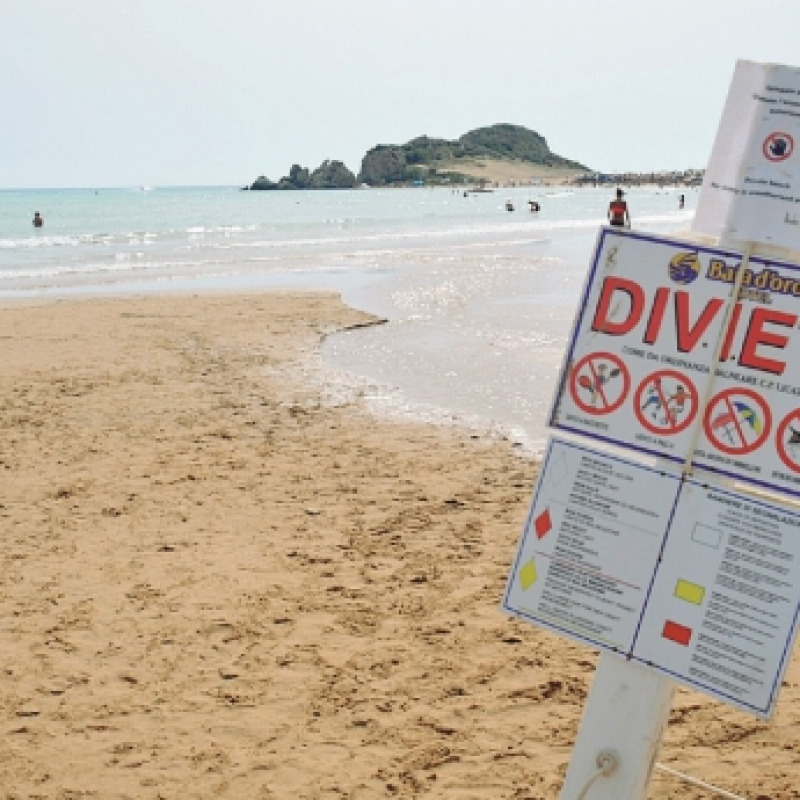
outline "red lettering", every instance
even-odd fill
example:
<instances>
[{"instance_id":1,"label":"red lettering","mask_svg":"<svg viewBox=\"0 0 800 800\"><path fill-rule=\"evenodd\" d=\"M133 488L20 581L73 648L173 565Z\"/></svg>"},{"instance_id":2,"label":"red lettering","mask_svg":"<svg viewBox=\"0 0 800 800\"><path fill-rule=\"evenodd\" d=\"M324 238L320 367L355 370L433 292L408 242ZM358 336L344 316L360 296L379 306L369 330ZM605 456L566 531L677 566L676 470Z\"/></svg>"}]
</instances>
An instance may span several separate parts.
<instances>
[{"instance_id":1,"label":"red lettering","mask_svg":"<svg viewBox=\"0 0 800 800\"><path fill-rule=\"evenodd\" d=\"M592 331L617 336L629 334L642 320L646 307L646 299L644 289L633 280L609 275L603 283L591 327ZM738 359L741 366L781 376L787 367L786 362L761 353L759 349L767 347L784 350L789 342L788 334L768 329L770 325L791 328L798 324L799 315L759 306L752 310ZM690 306L691 294L683 289L674 292L675 335L678 352L691 353L707 333L727 301L721 298L711 298L696 319L692 319ZM661 287L655 293L642 340L645 344L654 345L661 336L671 293L669 288ZM719 359L724 362L730 358L742 314L741 302L733 305L725 331Z\"/></svg>"},{"instance_id":2,"label":"red lettering","mask_svg":"<svg viewBox=\"0 0 800 800\"><path fill-rule=\"evenodd\" d=\"M710 300L692 328L689 323L689 293L684 291L677 291L675 295L676 329L678 350L682 352L690 352L706 331L719 310L724 304L724 300L717 298Z\"/></svg>"},{"instance_id":3,"label":"red lettering","mask_svg":"<svg viewBox=\"0 0 800 800\"><path fill-rule=\"evenodd\" d=\"M739 362L743 366L779 375L783 373L786 367L785 362L759 356L756 351L759 345L769 346L784 349L788 342L788 336L778 333L770 332L764 329L765 325L770 323L791 328L797 323L798 316L772 309L762 307L758 307L753 310L747 332L743 342Z\"/></svg>"},{"instance_id":4,"label":"red lettering","mask_svg":"<svg viewBox=\"0 0 800 800\"><path fill-rule=\"evenodd\" d=\"M665 288L661 288L657 290L650 316L644 335L643 342L647 344L654 344L658 336L669 296L669 289Z\"/></svg>"},{"instance_id":5,"label":"red lettering","mask_svg":"<svg viewBox=\"0 0 800 800\"><path fill-rule=\"evenodd\" d=\"M643 312L645 300L643 289L635 282L619 277L609 276L604 281L594 318L592 325L592 330L615 335L622 335L628 333L638 324ZM617 311L616 304L612 309L612 300L616 292L625 293L628 297L629 307L625 318L620 321L613 321L609 319L610 314Z\"/></svg>"}]
</instances>

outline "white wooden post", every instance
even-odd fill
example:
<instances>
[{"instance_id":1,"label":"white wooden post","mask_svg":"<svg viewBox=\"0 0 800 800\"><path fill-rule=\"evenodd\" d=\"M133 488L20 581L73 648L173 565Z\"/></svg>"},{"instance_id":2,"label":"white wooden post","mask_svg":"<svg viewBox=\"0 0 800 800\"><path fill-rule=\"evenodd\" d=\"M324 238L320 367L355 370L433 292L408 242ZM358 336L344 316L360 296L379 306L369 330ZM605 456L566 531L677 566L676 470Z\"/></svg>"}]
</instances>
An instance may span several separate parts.
<instances>
[{"instance_id":1,"label":"white wooden post","mask_svg":"<svg viewBox=\"0 0 800 800\"><path fill-rule=\"evenodd\" d=\"M647 790L664 729L667 723L676 684L655 672L606 653L601 653L564 784L560 796L562 800L646 800ZM604 764L604 756L612 752L617 760L616 769L606 769L606 775L595 777Z\"/></svg>"}]
</instances>

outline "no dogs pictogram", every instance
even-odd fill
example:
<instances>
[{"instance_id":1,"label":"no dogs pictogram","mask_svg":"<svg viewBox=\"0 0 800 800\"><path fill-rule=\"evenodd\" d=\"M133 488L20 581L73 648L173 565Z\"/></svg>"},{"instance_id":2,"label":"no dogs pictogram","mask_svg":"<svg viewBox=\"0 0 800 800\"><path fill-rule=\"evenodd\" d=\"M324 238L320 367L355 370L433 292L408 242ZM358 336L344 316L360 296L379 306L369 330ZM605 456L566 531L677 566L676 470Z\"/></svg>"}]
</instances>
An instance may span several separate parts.
<instances>
[{"instance_id":1,"label":"no dogs pictogram","mask_svg":"<svg viewBox=\"0 0 800 800\"><path fill-rule=\"evenodd\" d=\"M754 451L763 444L769 433L771 426L771 412L765 400L755 392L748 389L734 388L725 390L716 395L707 406L703 423L705 434L709 442L719 450L730 455L743 455Z\"/></svg>"},{"instance_id":2,"label":"no dogs pictogram","mask_svg":"<svg viewBox=\"0 0 800 800\"><path fill-rule=\"evenodd\" d=\"M569 386L570 393L577 406L587 413L594 415L610 414L621 406L629 392L631 380L627 367L619 357L611 353L597 352L588 355L581 359L571 371Z\"/></svg>"},{"instance_id":3,"label":"no dogs pictogram","mask_svg":"<svg viewBox=\"0 0 800 800\"><path fill-rule=\"evenodd\" d=\"M794 472L800 473L800 409L795 409L783 419L778 427L776 435L777 451L780 458L784 465Z\"/></svg>"},{"instance_id":4,"label":"no dogs pictogram","mask_svg":"<svg viewBox=\"0 0 800 800\"><path fill-rule=\"evenodd\" d=\"M652 374L639 384L634 396L634 411L641 425L650 432L661 435L671 435L679 433L687 428L696 417L699 405L699 398L697 390L691 380L681 373L673 370L661 370Z\"/></svg>"},{"instance_id":5,"label":"no dogs pictogram","mask_svg":"<svg viewBox=\"0 0 800 800\"><path fill-rule=\"evenodd\" d=\"M790 134L783 132L772 132L764 141L762 147L762 151L765 157L770 161L775 163L784 161L792 155L794 147L794 142L793 138Z\"/></svg>"}]
</instances>

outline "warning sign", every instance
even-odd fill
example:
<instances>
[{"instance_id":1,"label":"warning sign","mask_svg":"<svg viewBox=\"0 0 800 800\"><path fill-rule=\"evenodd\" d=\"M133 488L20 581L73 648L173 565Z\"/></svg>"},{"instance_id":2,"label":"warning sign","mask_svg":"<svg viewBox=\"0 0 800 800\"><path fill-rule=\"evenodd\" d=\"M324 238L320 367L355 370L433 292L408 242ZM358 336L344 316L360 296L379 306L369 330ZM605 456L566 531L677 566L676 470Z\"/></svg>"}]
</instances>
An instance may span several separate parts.
<instances>
[{"instance_id":1,"label":"warning sign","mask_svg":"<svg viewBox=\"0 0 800 800\"><path fill-rule=\"evenodd\" d=\"M663 559L656 571L650 600L644 611L641 628L633 649L634 659L645 664L651 662L679 680L753 713L768 718L774 708L783 671L790 657L800 603L800 515L782 506L756 501L739 494L717 490L689 481L680 488L674 517L665 536Z\"/></svg>"},{"instance_id":2,"label":"warning sign","mask_svg":"<svg viewBox=\"0 0 800 800\"><path fill-rule=\"evenodd\" d=\"M751 257L744 266L741 253L604 227L598 241L549 419L549 425L683 464L691 449L694 465L727 476L800 496L800 448L795 455L789 423L777 433L773 420L783 420L800 407L800 375L794 366L800 362L800 265ZM738 270L744 270L738 297L733 295ZM793 428L800 431L800 418Z\"/></svg>"},{"instance_id":3,"label":"warning sign","mask_svg":"<svg viewBox=\"0 0 800 800\"><path fill-rule=\"evenodd\" d=\"M786 468L800 475L800 409L795 409L782 420L778 428L776 436L776 442L778 454Z\"/></svg>"},{"instance_id":4,"label":"warning sign","mask_svg":"<svg viewBox=\"0 0 800 800\"><path fill-rule=\"evenodd\" d=\"M507 582L501 608L508 613L631 660L764 718L772 715L800 615L800 512L708 486L569 443L552 439L546 452L528 517ZM742 635L743 609L747 609L746 636Z\"/></svg>"},{"instance_id":5,"label":"warning sign","mask_svg":"<svg viewBox=\"0 0 800 800\"><path fill-rule=\"evenodd\" d=\"M741 456L753 452L765 442L771 426L771 416L769 408L763 398L755 392L745 389L728 389L715 396L707 406L704 421L704 429L707 439L720 451L733 455Z\"/></svg>"},{"instance_id":6,"label":"warning sign","mask_svg":"<svg viewBox=\"0 0 800 800\"><path fill-rule=\"evenodd\" d=\"M638 387L634 399L634 410L639 421L643 428L656 434L673 435L685 430L695 419L699 404L697 391L692 381L682 373L672 370L661 370L648 376Z\"/></svg>"},{"instance_id":7,"label":"warning sign","mask_svg":"<svg viewBox=\"0 0 800 800\"><path fill-rule=\"evenodd\" d=\"M506 608L532 620L619 653L626 653L631 647L674 500L675 479L669 480L670 491L666 491L662 474L654 470L643 470L592 451L559 442L551 442L541 472L532 509L512 573L506 598Z\"/></svg>"},{"instance_id":8,"label":"warning sign","mask_svg":"<svg viewBox=\"0 0 800 800\"><path fill-rule=\"evenodd\" d=\"M768 135L763 144L762 150L765 157L769 161L775 163L787 160L792 155L794 148L794 140L790 133L783 132L775 132Z\"/></svg>"},{"instance_id":9,"label":"warning sign","mask_svg":"<svg viewBox=\"0 0 800 800\"><path fill-rule=\"evenodd\" d=\"M570 390L576 405L588 414L599 415L611 413L621 406L627 395L630 385L630 377L627 369L621 359L610 353L601 352L587 354L572 370Z\"/></svg>"},{"instance_id":10,"label":"warning sign","mask_svg":"<svg viewBox=\"0 0 800 800\"><path fill-rule=\"evenodd\" d=\"M738 61L735 70L711 155L705 174L692 229L704 235L773 245L800 250L800 163L796 148L800 141L800 69L789 66Z\"/></svg>"}]
</instances>

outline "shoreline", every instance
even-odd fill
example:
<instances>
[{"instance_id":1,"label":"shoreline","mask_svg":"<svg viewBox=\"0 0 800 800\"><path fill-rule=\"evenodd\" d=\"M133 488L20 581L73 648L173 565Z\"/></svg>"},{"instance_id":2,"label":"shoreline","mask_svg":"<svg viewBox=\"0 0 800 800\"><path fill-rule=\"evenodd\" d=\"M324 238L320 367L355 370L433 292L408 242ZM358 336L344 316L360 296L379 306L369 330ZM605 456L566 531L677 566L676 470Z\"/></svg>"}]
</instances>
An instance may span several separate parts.
<instances>
[{"instance_id":1,"label":"shoreline","mask_svg":"<svg viewBox=\"0 0 800 800\"><path fill-rule=\"evenodd\" d=\"M334 293L293 291L7 301L0 308L0 373L2 582L0 620L4 630L0 786L10 795L50 797L432 797L554 798L560 788L595 667L593 651L501 614L499 605L538 466L507 443L457 429L371 418L357 397L326 403L323 388L298 378L326 334L378 320L343 304ZM773 721L764 723L690 691L678 691L659 761L748 797L788 800L795 790L800 669L794 659ZM683 788L675 779L656 774L649 797L664 800Z\"/></svg>"}]
</instances>

